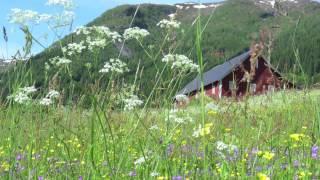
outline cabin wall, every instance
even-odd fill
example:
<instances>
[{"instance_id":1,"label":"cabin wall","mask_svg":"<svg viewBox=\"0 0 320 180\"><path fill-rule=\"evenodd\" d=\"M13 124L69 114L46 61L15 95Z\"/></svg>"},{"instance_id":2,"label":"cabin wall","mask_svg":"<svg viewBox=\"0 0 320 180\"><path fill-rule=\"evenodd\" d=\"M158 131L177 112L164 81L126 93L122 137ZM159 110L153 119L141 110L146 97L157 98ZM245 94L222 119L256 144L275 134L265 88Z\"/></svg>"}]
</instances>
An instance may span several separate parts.
<instances>
[{"instance_id":1,"label":"cabin wall","mask_svg":"<svg viewBox=\"0 0 320 180\"><path fill-rule=\"evenodd\" d=\"M237 68L231 73L223 79L223 96L240 96L240 97L250 92L250 94L261 94L265 93L269 91L272 91L283 88L283 84L280 79L280 75L274 72L267 66L266 62L263 58L259 58L258 63L256 67L256 72L255 76L250 84L246 82L241 82L242 79L244 75L244 73L241 68ZM249 59L247 59L243 64L244 67L249 73L251 68ZM230 86L234 80L236 86L236 90L232 90L232 86L231 88Z\"/></svg>"}]
</instances>

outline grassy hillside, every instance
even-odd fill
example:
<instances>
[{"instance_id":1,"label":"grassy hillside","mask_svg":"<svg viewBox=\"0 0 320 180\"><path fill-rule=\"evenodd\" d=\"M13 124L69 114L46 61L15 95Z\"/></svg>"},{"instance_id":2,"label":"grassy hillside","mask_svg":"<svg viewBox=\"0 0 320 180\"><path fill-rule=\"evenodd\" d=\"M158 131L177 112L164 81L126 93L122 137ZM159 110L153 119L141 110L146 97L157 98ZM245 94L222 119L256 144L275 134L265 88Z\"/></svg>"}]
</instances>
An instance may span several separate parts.
<instances>
[{"instance_id":1,"label":"grassy hillside","mask_svg":"<svg viewBox=\"0 0 320 180\"><path fill-rule=\"evenodd\" d=\"M320 68L319 34L316 29L319 29L320 15L318 14L319 4L306 1L295 6L288 7L288 16L275 16L273 10L255 3L257 1L237 0L229 0L217 8L207 8L202 10L202 23L205 28L202 41L202 48L204 57L205 69L208 69L228 59L249 47L251 43L260 39L260 32L264 30L272 33L274 43L271 58L272 63L291 79L303 81L300 77L303 71L310 82L318 81ZM193 8L180 10L174 6L145 4L140 7L131 25L147 29L151 34L143 42L148 51L156 59L150 59L141 48L137 42L133 41L126 42L120 58L128 64L130 71L118 77L118 81L125 80L128 84L136 79L138 89L141 89L141 94L147 96L152 90L156 82L155 78L164 65L161 61L163 55L169 53L185 54L196 62L195 43L195 27L193 23L198 14L198 10ZM72 79L59 79L61 89L65 89L72 81L77 94L85 94L90 86L94 86L96 79L100 77L98 72L105 62L111 58L118 57L121 44L119 43L98 52L97 64L89 70L86 69L85 63L92 63L93 55L89 52L82 53L71 65ZM1 87L7 87L1 91L8 92L9 87L6 83L10 81L21 81L21 77L29 84L36 84L36 86L45 88L49 86L49 80L45 80L45 63L51 58L62 54L59 43L55 43L53 46L36 56L28 63L29 71L22 76L14 73L10 73L10 78L6 75L2 75ZM123 5L108 11L87 25L107 26L121 34L128 28L136 10L137 6L129 5ZM161 19L167 18L171 13L176 13L177 20L182 21L182 28L175 33L173 39L164 46L162 52L158 53L162 41L165 35L156 25ZM83 38L72 33L61 41L63 46L72 42L78 42ZM184 76L181 83L174 89L178 89L196 74L189 74ZM173 75L169 72L165 72L162 81L164 82ZM159 87L158 94L166 90L166 83ZM138 66L141 72L141 76L135 78ZM109 81L104 79L102 85ZM55 72L50 72L52 77Z\"/></svg>"}]
</instances>

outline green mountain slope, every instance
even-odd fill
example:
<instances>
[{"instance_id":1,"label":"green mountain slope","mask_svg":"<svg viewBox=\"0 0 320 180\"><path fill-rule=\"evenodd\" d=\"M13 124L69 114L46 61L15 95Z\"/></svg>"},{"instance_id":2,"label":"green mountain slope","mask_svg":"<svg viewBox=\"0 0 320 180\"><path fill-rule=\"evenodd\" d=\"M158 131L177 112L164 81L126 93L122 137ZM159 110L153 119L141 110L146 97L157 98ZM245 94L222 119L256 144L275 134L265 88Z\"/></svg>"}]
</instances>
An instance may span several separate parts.
<instances>
[{"instance_id":1,"label":"green mountain slope","mask_svg":"<svg viewBox=\"0 0 320 180\"><path fill-rule=\"evenodd\" d=\"M256 0L229 0L216 7L209 3L207 8L201 9L201 20L204 27L202 45L205 64L205 68L208 69L247 49L251 43L259 39L261 31L271 32L273 42L271 54L271 61L281 71L291 77L302 74L298 64L300 63L304 72L310 80L316 81L320 70L320 13L320 4L307 0L299 0L298 3L282 2L281 9L286 12L276 12L268 5ZM194 8L189 4L180 4L178 6L143 4L137 13L132 25L146 29L152 34L143 41L151 55L157 54L160 45L165 35L156 25L161 19L168 19L168 15L176 13L176 19L182 22L182 28L176 32L173 40L162 49L167 49L160 53L157 59L150 60L136 41L128 41L125 45L121 57L129 66L130 71L119 77L118 81L125 80L128 84L136 79L139 88L144 96L149 94L156 81L156 77L163 65L161 59L169 50L173 43L175 47L174 52L178 54L185 54L196 62L195 47L195 29L194 22L197 17L199 10ZM85 64L91 63L93 58L91 52L85 52L71 65L72 79L59 78L59 83L62 89L68 86L71 81L75 81L72 93L79 94L87 92L89 87L93 87L100 75L98 72L105 62L111 58L118 57L121 44L116 44L100 51L97 65L87 70ZM6 75L2 75L1 87L5 87L2 91L8 94L8 81L21 80L29 83L34 83L39 87L47 88L50 83L46 78L45 69L45 64L50 58L63 54L57 43L33 58L28 64L30 71L22 76L11 73L10 78ZM123 5L106 12L87 25L106 26L122 34L128 28L135 13L137 6L129 5ZM82 38L72 33L60 42L64 45L73 42L78 42ZM174 88L178 89L196 74L190 74L185 77L180 85ZM171 77L171 72L165 72L162 81L171 81L166 79ZM137 67L143 72L135 79ZM166 90L164 86L159 92ZM107 83L107 77L103 82Z\"/></svg>"}]
</instances>

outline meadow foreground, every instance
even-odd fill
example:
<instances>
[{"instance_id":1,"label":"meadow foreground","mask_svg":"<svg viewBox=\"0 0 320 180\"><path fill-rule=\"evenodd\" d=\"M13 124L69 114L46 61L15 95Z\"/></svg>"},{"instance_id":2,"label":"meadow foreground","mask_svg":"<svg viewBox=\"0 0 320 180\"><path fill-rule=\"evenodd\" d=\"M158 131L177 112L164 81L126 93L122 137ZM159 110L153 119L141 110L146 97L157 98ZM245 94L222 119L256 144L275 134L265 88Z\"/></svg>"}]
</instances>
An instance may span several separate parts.
<instances>
[{"instance_id":1,"label":"meadow foreground","mask_svg":"<svg viewBox=\"0 0 320 180\"><path fill-rule=\"evenodd\" d=\"M224 179L318 179L320 171L319 141L320 127L319 90L308 92L280 92L275 94L255 97L239 102L234 102L227 100L216 102L206 99L207 105L205 111L205 126L200 122L201 116L201 109L198 101L192 101L189 107L174 110L170 108L120 111L104 109L96 106L89 110L56 106L46 107L35 105L2 107L0 113L0 179L7 179L138 179Z\"/></svg>"}]
</instances>

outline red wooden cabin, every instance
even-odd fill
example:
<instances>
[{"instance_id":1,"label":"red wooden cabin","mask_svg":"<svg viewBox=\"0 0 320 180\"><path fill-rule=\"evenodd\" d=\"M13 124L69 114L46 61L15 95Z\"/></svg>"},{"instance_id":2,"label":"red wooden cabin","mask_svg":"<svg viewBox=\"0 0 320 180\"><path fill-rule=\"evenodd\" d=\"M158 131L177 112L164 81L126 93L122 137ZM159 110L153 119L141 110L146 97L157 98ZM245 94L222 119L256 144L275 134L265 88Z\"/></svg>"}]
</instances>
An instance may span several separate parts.
<instances>
[{"instance_id":1,"label":"red wooden cabin","mask_svg":"<svg viewBox=\"0 0 320 180\"><path fill-rule=\"evenodd\" d=\"M204 87L206 95L215 98L220 98L224 96L229 97L240 97L248 94L252 95L256 95L261 94L268 92L273 92L277 90L282 89L291 88L292 84L288 81L284 80L280 73L274 68L271 65L263 56L259 56L255 67L255 74L250 82L244 81L243 80L245 73L245 71L250 72L251 70L251 64L250 60L251 56L250 50L222 64L215 67L204 73ZM178 92L178 94L184 94L190 96L188 97L196 96L201 89L201 81L199 76L192 81L186 85L183 89Z\"/></svg>"}]
</instances>

